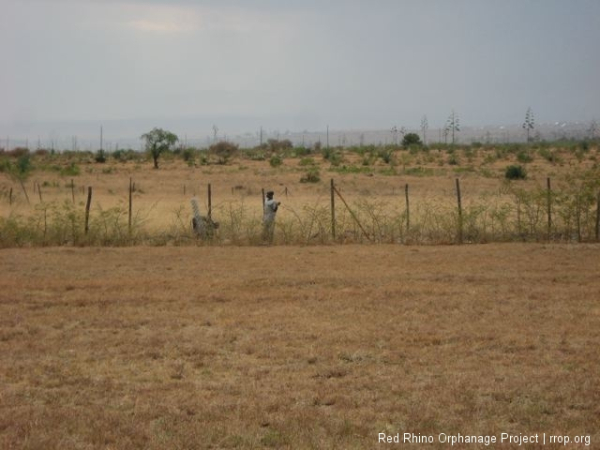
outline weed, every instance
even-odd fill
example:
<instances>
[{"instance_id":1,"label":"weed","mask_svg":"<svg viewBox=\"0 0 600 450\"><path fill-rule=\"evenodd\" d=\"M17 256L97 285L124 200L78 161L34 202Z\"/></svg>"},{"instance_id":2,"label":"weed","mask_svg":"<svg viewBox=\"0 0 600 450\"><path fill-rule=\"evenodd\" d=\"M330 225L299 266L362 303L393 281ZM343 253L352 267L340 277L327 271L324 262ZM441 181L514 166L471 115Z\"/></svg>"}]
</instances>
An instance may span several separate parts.
<instances>
[{"instance_id":1,"label":"weed","mask_svg":"<svg viewBox=\"0 0 600 450\"><path fill-rule=\"evenodd\" d=\"M505 173L505 178L509 180L524 180L526 177L526 170L521 166L515 165L511 165L506 168Z\"/></svg>"},{"instance_id":2,"label":"weed","mask_svg":"<svg viewBox=\"0 0 600 450\"><path fill-rule=\"evenodd\" d=\"M63 176L76 176L80 175L81 172L80 167L73 162L71 162L68 166L61 169L60 170L60 175Z\"/></svg>"},{"instance_id":3,"label":"weed","mask_svg":"<svg viewBox=\"0 0 600 450\"><path fill-rule=\"evenodd\" d=\"M316 167L312 167L300 178L300 182L303 183L317 183L321 181L320 174L320 170Z\"/></svg>"}]
</instances>

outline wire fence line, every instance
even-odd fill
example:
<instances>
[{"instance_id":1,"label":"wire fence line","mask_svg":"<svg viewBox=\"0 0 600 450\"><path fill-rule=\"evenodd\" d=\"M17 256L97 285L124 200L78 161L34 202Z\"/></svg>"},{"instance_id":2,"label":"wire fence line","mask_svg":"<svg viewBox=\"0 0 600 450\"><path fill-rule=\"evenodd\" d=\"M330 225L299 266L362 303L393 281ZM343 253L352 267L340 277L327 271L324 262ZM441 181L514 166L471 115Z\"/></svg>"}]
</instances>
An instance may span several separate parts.
<instances>
[{"instance_id":1,"label":"wire fence line","mask_svg":"<svg viewBox=\"0 0 600 450\"><path fill-rule=\"evenodd\" d=\"M354 243L449 244L500 242L600 242L600 179L583 176L556 183L548 178L545 185L527 189L518 182L500 181L497 192L474 195L462 188L458 178L445 189L445 196L418 196L407 183L400 194L389 198L377 198L346 191L332 179L330 183L329 197L321 196L308 203L291 202L282 206L276 222L274 245L290 245ZM258 245L263 243L262 211L242 196L237 200L212 204L213 189L208 185L208 223L215 226L214 232L200 234L194 231L192 220L194 214L188 201L173 206L171 217L157 225L152 223L151 208L136 208L132 195L135 190L135 182L129 179L128 201L105 209L98 202L92 207L93 188L88 186L85 207L72 200L73 185L69 191L69 199L46 201L38 185L39 202L32 204L26 214L12 210L0 220L0 247L73 245L110 246L147 245ZM15 203L15 191L0 192L3 202ZM447 194L452 190L455 198Z\"/></svg>"}]
</instances>

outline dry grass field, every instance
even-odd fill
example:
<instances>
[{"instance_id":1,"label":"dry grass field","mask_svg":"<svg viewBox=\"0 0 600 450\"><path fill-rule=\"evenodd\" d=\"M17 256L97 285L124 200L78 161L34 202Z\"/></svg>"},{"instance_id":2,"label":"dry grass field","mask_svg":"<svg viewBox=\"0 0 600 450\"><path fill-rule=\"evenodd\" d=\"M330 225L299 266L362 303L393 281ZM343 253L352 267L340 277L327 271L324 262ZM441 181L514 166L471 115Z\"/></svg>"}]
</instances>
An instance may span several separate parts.
<instances>
[{"instance_id":1,"label":"dry grass field","mask_svg":"<svg viewBox=\"0 0 600 450\"><path fill-rule=\"evenodd\" d=\"M600 258L598 244L493 244L470 246L351 245L247 247L234 246L4 249L0 253L0 449L262 449L481 448L597 448L600 444L600 306L598 302ZM440 444L438 435L538 436L539 444ZM379 433L433 437L434 444L379 444ZM540 443L551 436L570 436L571 445ZM584 443L572 443L582 435Z\"/></svg>"}]
</instances>

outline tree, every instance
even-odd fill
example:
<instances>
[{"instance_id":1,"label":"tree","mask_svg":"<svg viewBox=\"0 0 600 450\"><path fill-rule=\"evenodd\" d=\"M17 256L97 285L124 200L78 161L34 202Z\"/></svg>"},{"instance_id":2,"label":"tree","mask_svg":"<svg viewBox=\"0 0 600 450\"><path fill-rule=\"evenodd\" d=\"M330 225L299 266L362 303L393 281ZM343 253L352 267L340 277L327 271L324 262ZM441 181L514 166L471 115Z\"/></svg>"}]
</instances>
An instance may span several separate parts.
<instances>
[{"instance_id":1,"label":"tree","mask_svg":"<svg viewBox=\"0 0 600 450\"><path fill-rule=\"evenodd\" d=\"M446 136L450 131L452 135L452 145L456 144L455 143L455 132L460 131L460 127L459 120L458 116L454 110L452 110L452 112L448 118L446 123L445 132Z\"/></svg>"},{"instance_id":2,"label":"tree","mask_svg":"<svg viewBox=\"0 0 600 450\"><path fill-rule=\"evenodd\" d=\"M25 187L24 183L29 176L32 170L31 158L30 157L28 149L27 151L20 155L17 160L13 163L8 163L6 168L9 176L15 181L19 182L24 194L27 201L30 205L30 200Z\"/></svg>"},{"instance_id":3,"label":"tree","mask_svg":"<svg viewBox=\"0 0 600 450\"><path fill-rule=\"evenodd\" d=\"M403 148L407 148L414 145L419 146L422 144L421 140L419 135L415 133L407 133L404 137L402 143Z\"/></svg>"},{"instance_id":4,"label":"tree","mask_svg":"<svg viewBox=\"0 0 600 450\"><path fill-rule=\"evenodd\" d=\"M225 141L220 141L210 146L209 151L217 156L218 160L218 164L227 164L230 158L235 155L238 151L238 146L232 143Z\"/></svg>"},{"instance_id":5,"label":"tree","mask_svg":"<svg viewBox=\"0 0 600 450\"><path fill-rule=\"evenodd\" d=\"M526 112L525 119L524 124L523 122L522 128L526 130L527 138L527 142L531 142L530 133L532 129L533 131L534 127L534 116L532 111L530 107L529 107Z\"/></svg>"},{"instance_id":6,"label":"tree","mask_svg":"<svg viewBox=\"0 0 600 450\"><path fill-rule=\"evenodd\" d=\"M174 134L168 131L155 127L149 132L142 135L141 139L145 140L145 148L152 156L154 163L154 168L158 170L158 160L161 153L168 150L178 141L178 137Z\"/></svg>"}]
</instances>

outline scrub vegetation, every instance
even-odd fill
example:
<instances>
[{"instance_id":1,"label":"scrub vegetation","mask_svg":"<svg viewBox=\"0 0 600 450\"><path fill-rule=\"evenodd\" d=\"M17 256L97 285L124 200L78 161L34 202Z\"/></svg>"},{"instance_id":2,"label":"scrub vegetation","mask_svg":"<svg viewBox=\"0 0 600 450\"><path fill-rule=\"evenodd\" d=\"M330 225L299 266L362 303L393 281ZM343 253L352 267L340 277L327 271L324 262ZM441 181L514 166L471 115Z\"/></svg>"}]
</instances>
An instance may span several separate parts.
<instances>
[{"instance_id":1,"label":"scrub vegetation","mask_svg":"<svg viewBox=\"0 0 600 450\"><path fill-rule=\"evenodd\" d=\"M156 171L156 152L139 153L125 150L96 154L89 152L49 152L41 149L31 154L26 148L0 153L0 243L1 247L64 245L194 245L207 243L196 240L191 227L190 197L197 196L205 214L209 207L207 191L211 184L210 215L222 225L209 243L223 245L252 245L260 243L262 189L273 189L282 204L277 220L274 244L306 244L368 242L415 244L435 244L462 243L553 241L558 242L589 242L598 240L598 206L600 199L600 166L596 141L491 145L476 143L466 146L439 144L424 146L417 135L407 134L401 145L341 147L293 147L290 141L272 139L257 148L243 149L227 142L218 142L205 149L160 147L160 169ZM340 194L335 207L335 223L331 216L331 178ZM93 187L90 210L86 215L88 187ZM457 202L456 178L461 184L461 208ZM129 211L129 183L134 187ZM175 142L176 136L164 131Z\"/></svg>"}]
</instances>

